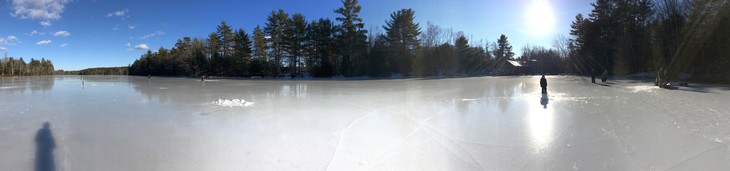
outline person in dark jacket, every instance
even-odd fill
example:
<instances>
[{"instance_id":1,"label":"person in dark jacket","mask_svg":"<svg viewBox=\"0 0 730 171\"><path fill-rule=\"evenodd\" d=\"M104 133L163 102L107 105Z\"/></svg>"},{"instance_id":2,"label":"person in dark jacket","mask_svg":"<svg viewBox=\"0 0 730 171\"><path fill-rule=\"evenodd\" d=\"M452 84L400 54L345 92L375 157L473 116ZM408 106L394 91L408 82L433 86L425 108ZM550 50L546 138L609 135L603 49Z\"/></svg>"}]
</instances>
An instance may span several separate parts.
<instances>
[{"instance_id":1,"label":"person in dark jacket","mask_svg":"<svg viewBox=\"0 0 730 171\"><path fill-rule=\"evenodd\" d=\"M541 79L540 80L540 85L542 89L542 94L547 94L547 81L544 74L543 74Z\"/></svg>"},{"instance_id":2,"label":"person in dark jacket","mask_svg":"<svg viewBox=\"0 0 730 171\"><path fill-rule=\"evenodd\" d=\"M595 81L596 75L595 77L596 74L595 69L591 69L591 79L592 83L595 83Z\"/></svg>"}]
</instances>

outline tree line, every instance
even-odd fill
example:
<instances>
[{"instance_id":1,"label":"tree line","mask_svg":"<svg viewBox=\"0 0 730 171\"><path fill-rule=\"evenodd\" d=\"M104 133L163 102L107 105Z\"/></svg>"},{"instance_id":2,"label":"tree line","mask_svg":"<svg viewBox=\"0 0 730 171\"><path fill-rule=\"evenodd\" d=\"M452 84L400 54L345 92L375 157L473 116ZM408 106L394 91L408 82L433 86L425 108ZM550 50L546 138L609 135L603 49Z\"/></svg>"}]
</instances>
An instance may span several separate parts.
<instances>
[{"instance_id":1,"label":"tree line","mask_svg":"<svg viewBox=\"0 0 730 171\"><path fill-rule=\"evenodd\" d=\"M250 34L243 29L234 29L224 21L206 38L195 38L185 37L178 40L172 48L168 49L162 47L155 51L149 50L133 63L128 70L130 75L199 76L269 76L273 77L310 75L318 77L344 76L348 77L359 76L384 77L396 75L408 76L464 76L486 74L505 65L507 60L515 60L514 56L506 36L502 35L490 48L488 43L471 43L463 33L441 28L429 23L423 33L420 24L415 22L415 11L411 9L402 9L394 12L382 27L383 31L378 28L366 30L359 15L361 8L357 0L342 0L342 7L334 10L339 16L333 21L326 17L309 21L300 13L289 14L283 10L274 10L268 15L266 24L257 26Z\"/></svg>"},{"instance_id":2,"label":"tree line","mask_svg":"<svg viewBox=\"0 0 730 171\"><path fill-rule=\"evenodd\" d=\"M0 60L0 76L24 76L47 75L53 75L54 67L51 61L43 58L41 60L37 60L32 58L27 64L22 57L17 59L10 57L5 57Z\"/></svg>"},{"instance_id":3,"label":"tree line","mask_svg":"<svg viewBox=\"0 0 730 171\"><path fill-rule=\"evenodd\" d=\"M711 81L730 81L730 55L730 41L730 3L723 0L598 0L592 4L593 10L587 17L578 13L571 25L571 38L562 46L569 51L568 65L567 69L572 73L589 75L592 71L606 71L610 74L627 74L645 72L657 73L656 85L665 87L682 72L690 73L695 78Z\"/></svg>"},{"instance_id":4,"label":"tree line","mask_svg":"<svg viewBox=\"0 0 730 171\"><path fill-rule=\"evenodd\" d=\"M126 66L124 67L105 67L89 68L81 70L71 71L57 70L53 73L56 75L129 75L128 68L130 67Z\"/></svg>"}]
</instances>

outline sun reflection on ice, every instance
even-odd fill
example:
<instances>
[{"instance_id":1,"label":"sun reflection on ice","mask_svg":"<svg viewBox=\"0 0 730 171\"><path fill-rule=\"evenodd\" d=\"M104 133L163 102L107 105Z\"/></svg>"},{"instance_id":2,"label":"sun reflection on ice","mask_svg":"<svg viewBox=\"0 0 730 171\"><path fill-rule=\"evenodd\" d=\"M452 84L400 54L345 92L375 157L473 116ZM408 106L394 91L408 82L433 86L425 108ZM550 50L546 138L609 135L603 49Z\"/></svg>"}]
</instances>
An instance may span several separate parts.
<instances>
[{"instance_id":1,"label":"sun reflection on ice","mask_svg":"<svg viewBox=\"0 0 730 171\"><path fill-rule=\"evenodd\" d=\"M549 145L551 141L553 132L554 124L554 110L547 105L549 100L546 96L540 97L540 106L534 103L530 103L528 111L528 121L527 123L529 128L530 138L535 150L539 151L543 149Z\"/></svg>"}]
</instances>

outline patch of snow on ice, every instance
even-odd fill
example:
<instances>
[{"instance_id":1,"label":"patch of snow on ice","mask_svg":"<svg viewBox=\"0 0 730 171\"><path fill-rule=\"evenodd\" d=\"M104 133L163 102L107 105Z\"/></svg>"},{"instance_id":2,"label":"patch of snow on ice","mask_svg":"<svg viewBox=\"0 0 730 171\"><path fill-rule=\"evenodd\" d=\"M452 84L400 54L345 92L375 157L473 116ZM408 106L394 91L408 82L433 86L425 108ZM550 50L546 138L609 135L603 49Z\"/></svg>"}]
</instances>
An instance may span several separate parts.
<instances>
[{"instance_id":1,"label":"patch of snow on ice","mask_svg":"<svg viewBox=\"0 0 730 171\"><path fill-rule=\"evenodd\" d=\"M211 102L214 104L219 106L228 107L248 107L253 105L255 103L251 102L248 102L242 99L218 99L218 100Z\"/></svg>"},{"instance_id":2,"label":"patch of snow on ice","mask_svg":"<svg viewBox=\"0 0 730 171\"><path fill-rule=\"evenodd\" d=\"M630 89L631 89L633 93L642 92L653 92L658 89L660 88L656 86L646 85L639 85L637 86L632 86L626 87Z\"/></svg>"}]
</instances>

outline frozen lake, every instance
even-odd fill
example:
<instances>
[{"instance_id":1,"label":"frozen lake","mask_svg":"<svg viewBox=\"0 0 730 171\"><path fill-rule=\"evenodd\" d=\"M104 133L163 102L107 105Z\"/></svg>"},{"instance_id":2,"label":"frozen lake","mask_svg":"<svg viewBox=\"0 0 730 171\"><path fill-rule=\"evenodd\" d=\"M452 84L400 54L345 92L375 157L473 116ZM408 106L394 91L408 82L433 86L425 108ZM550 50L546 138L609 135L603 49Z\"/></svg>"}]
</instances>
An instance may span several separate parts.
<instances>
[{"instance_id":1,"label":"frozen lake","mask_svg":"<svg viewBox=\"0 0 730 171\"><path fill-rule=\"evenodd\" d=\"M0 170L32 170L36 168L54 168L58 170L373 170L730 170L730 89L723 87L692 87L681 90L666 90L653 87L649 82L627 80L613 81L605 85L592 84L588 78L563 76L548 77L550 95L546 99L540 95L539 77L490 77L424 80L311 81L293 80L209 80L203 83L196 79L180 78L109 76L84 76L84 84L79 76L57 76L53 77L0 77Z\"/></svg>"}]
</instances>

